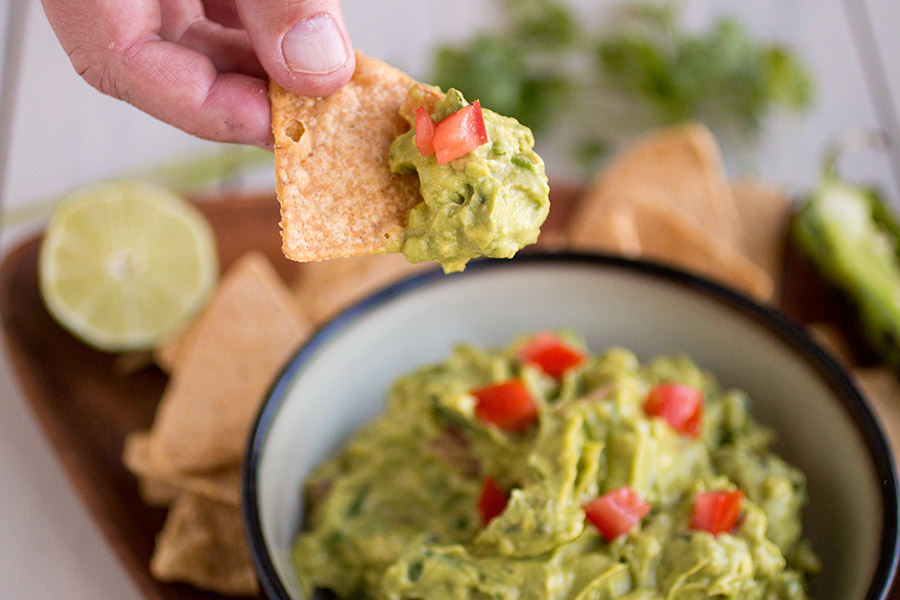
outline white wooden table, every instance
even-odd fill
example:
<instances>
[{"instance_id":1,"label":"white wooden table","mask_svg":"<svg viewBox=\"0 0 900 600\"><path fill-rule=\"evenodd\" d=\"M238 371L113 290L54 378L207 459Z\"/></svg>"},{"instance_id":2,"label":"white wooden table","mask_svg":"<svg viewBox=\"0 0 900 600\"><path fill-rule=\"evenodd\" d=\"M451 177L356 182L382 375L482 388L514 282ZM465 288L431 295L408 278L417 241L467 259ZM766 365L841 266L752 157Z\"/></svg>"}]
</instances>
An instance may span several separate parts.
<instances>
[{"instance_id":1,"label":"white wooden table","mask_svg":"<svg viewBox=\"0 0 900 600\"><path fill-rule=\"evenodd\" d=\"M223 152L222 146L198 140L159 122L122 103L100 95L79 79L56 41L36 0L0 0L0 191L0 256L25 234L39 227L53 199L76 187L95 180L142 172L162 162ZM11 375L5 351L0 349L0 598L50 598L85 599L138 597L138 593L117 562L68 483ZM869 87L842 0L755 0L746 3L723 0L688 0L685 4L689 25L701 27L723 12L738 16L758 35L790 42L814 72L818 89L816 105L805 118L776 117L766 132L757 159L760 174L798 193L810 187L817 179L822 150L833 137L847 128L879 128L878 90ZM427 73L430 44L435 40L459 39L473 28L490 22L494 14L482 0L457 0L449 11L446 3L422 0L346 0L343 5L350 32L357 47L421 77ZM889 90L900 102L900 2L896 0L848 0L865 4L876 30L872 42L885 60ZM886 155L872 152L852 157L844 164L847 174L879 182L896 199L900 197ZM244 185L273 187L266 167ZM562 163L548 156L551 174L564 171ZM603 2L579 1L585 11Z\"/></svg>"}]
</instances>

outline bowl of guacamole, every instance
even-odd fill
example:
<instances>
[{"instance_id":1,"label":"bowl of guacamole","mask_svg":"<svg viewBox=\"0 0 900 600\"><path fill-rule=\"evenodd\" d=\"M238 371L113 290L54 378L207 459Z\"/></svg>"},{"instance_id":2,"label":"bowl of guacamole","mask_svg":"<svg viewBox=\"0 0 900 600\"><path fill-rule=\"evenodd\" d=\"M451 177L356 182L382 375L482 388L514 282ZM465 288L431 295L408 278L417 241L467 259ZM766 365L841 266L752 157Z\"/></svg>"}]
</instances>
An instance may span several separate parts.
<instances>
[{"instance_id":1,"label":"bowl of guacamole","mask_svg":"<svg viewBox=\"0 0 900 600\"><path fill-rule=\"evenodd\" d=\"M716 284L654 264L596 255L528 253L510 261L476 261L462 274L425 273L385 289L350 308L321 329L287 365L259 415L245 463L243 508L246 528L263 589L271 598L602 599L786 598L885 599L898 559L898 481L885 438L863 399L840 367L789 319Z\"/></svg>"}]
</instances>

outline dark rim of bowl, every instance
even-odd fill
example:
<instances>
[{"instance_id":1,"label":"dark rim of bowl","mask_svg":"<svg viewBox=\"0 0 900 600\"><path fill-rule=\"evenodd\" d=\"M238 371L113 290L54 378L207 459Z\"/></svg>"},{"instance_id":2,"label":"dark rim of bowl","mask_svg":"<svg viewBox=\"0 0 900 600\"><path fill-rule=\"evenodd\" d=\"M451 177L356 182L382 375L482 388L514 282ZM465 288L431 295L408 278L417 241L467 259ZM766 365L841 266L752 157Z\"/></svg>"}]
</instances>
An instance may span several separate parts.
<instances>
[{"instance_id":1,"label":"dark rim of bowl","mask_svg":"<svg viewBox=\"0 0 900 600\"><path fill-rule=\"evenodd\" d=\"M895 465L886 438L869 407L843 368L804 332L802 327L786 315L711 281L655 262L590 253L530 251L509 261L480 259L470 263L465 272L450 276L465 277L469 274L495 269L507 269L536 264L584 265L626 270L665 280L702 293L761 324L785 342L818 372L843 401L843 405L864 439L874 466L881 479L881 497L884 510L880 558L864 600L883 600L887 598L897 567L900 544L898 537L898 484ZM259 459L272 423L296 374L321 345L359 316L373 310L399 296L444 280L445 276L439 268L409 277L375 292L346 309L323 325L287 363L271 388L254 423L242 469L242 517L252 556L263 589L268 599L291 600L266 549L257 500L257 480Z\"/></svg>"}]
</instances>

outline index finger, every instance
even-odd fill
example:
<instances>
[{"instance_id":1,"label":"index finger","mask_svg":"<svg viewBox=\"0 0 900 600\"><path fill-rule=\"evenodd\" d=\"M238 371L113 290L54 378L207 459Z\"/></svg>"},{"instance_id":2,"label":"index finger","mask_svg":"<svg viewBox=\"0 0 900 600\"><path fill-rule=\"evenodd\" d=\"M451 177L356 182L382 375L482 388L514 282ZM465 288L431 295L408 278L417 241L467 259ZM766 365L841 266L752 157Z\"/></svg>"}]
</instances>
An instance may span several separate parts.
<instances>
[{"instance_id":1,"label":"index finger","mask_svg":"<svg viewBox=\"0 0 900 600\"><path fill-rule=\"evenodd\" d=\"M110 56L105 63L90 67L82 74L87 81L102 91L130 103L148 113L189 133L214 141L246 143L266 147L271 145L270 116L266 81L257 77L236 73L219 73L209 58L201 53L167 41L150 38L139 42L125 52Z\"/></svg>"}]
</instances>

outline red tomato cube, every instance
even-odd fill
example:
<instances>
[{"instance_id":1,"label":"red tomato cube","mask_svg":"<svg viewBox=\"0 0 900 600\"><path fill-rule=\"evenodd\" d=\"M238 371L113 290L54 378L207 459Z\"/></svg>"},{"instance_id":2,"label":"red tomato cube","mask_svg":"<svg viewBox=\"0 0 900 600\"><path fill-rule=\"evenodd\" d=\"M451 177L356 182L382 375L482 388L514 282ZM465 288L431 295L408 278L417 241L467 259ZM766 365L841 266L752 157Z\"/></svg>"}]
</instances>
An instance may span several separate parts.
<instances>
[{"instance_id":1,"label":"red tomato cube","mask_svg":"<svg viewBox=\"0 0 900 600\"><path fill-rule=\"evenodd\" d=\"M715 535L733 532L738 522L743 495L741 490L730 492L723 491L701 492L696 494L690 525L691 529L705 531Z\"/></svg>"},{"instance_id":2,"label":"red tomato cube","mask_svg":"<svg viewBox=\"0 0 900 600\"><path fill-rule=\"evenodd\" d=\"M555 377L560 377L568 370L584 363L585 357L582 353L561 341L557 336L548 332L543 332L535 335L519 352L519 357L524 363L536 365L548 375Z\"/></svg>"},{"instance_id":3,"label":"red tomato cube","mask_svg":"<svg viewBox=\"0 0 900 600\"><path fill-rule=\"evenodd\" d=\"M699 435L704 403L703 391L692 386L670 383L654 386L649 393L644 405L645 412L649 415L662 418L674 429L680 433L694 437Z\"/></svg>"},{"instance_id":4,"label":"red tomato cube","mask_svg":"<svg viewBox=\"0 0 900 600\"><path fill-rule=\"evenodd\" d=\"M477 508L484 526L501 513L505 508L508 502L508 495L496 482L492 477L489 476L484 479L477 503Z\"/></svg>"},{"instance_id":5,"label":"red tomato cube","mask_svg":"<svg viewBox=\"0 0 900 600\"><path fill-rule=\"evenodd\" d=\"M624 486L599 497L584 505L585 516L588 521L599 530L605 539L612 540L632 529L650 511L650 505L629 486Z\"/></svg>"},{"instance_id":6,"label":"red tomato cube","mask_svg":"<svg viewBox=\"0 0 900 600\"><path fill-rule=\"evenodd\" d=\"M416 109L415 116L415 143L418 149L423 156L434 154L434 131L435 127L434 123L425 107L420 106Z\"/></svg>"},{"instance_id":7,"label":"red tomato cube","mask_svg":"<svg viewBox=\"0 0 900 600\"><path fill-rule=\"evenodd\" d=\"M470 392L476 399L475 413L483 421L493 424L507 431L522 431L528 428L537 417L537 407L525 383L520 378L505 382L486 386Z\"/></svg>"},{"instance_id":8,"label":"red tomato cube","mask_svg":"<svg viewBox=\"0 0 900 600\"><path fill-rule=\"evenodd\" d=\"M480 104L478 100L462 108L438 122L435 126L434 135L434 145L437 164L444 164L462 156L488 141L486 129Z\"/></svg>"}]
</instances>

